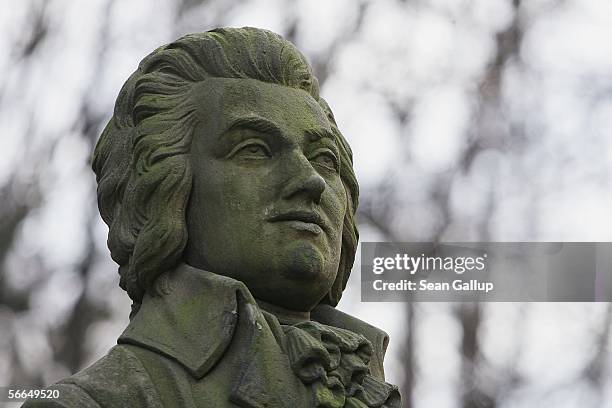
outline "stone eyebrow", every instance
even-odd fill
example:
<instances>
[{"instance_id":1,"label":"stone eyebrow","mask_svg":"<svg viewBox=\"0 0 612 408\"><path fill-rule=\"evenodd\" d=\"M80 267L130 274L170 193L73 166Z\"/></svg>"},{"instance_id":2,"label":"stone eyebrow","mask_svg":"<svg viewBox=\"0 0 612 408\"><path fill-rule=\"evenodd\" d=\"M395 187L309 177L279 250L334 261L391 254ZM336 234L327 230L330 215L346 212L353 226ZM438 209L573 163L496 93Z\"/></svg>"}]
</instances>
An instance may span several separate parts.
<instances>
[{"instance_id":1,"label":"stone eyebrow","mask_svg":"<svg viewBox=\"0 0 612 408\"><path fill-rule=\"evenodd\" d=\"M250 115L246 116L240 117L233 121L225 133L238 129L249 129L264 133L268 133L281 138L284 138L284 133L277 124L270 120L257 115ZM315 128L311 129L307 129L305 132L311 142L312 141L323 139L329 139L334 142L337 140L333 132L324 128L320 129Z\"/></svg>"},{"instance_id":2,"label":"stone eyebrow","mask_svg":"<svg viewBox=\"0 0 612 408\"><path fill-rule=\"evenodd\" d=\"M333 132L327 129L321 128L323 129L310 129L305 132L308 137L312 141L323 139L329 139L334 142L336 141L336 137Z\"/></svg>"},{"instance_id":3,"label":"stone eyebrow","mask_svg":"<svg viewBox=\"0 0 612 408\"><path fill-rule=\"evenodd\" d=\"M249 129L257 131L263 133L269 133L274 135L278 137L283 137L283 133L278 125L271 121L265 118L259 116L253 115L248 116L240 117L234 121L230 125L225 133L238 129Z\"/></svg>"}]
</instances>

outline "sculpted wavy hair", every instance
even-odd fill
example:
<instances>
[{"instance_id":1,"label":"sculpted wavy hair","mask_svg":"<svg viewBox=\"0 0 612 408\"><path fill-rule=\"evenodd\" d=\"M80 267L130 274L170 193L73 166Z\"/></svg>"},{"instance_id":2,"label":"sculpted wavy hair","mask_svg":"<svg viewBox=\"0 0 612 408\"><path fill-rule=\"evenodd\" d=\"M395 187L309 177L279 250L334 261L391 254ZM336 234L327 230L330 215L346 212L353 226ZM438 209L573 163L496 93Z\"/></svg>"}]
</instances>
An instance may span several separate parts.
<instances>
[{"instance_id":1,"label":"sculpted wavy hair","mask_svg":"<svg viewBox=\"0 0 612 408\"><path fill-rule=\"evenodd\" d=\"M352 166L352 155L349 145L339 131L329 106L319 95L318 83L303 55L289 42L269 31L252 28L225 28L185 36L154 51L142 60L139 66L122 87L116 102L113 116L105 128L94 151L93 168L96 174L98 203L102 218L109 227L108 244L113 260L119 264L120 284L134 302L134 313L138 309L144 293L151 290L158 276L176 267L181 261L187 241L186 210L192 186L192 171L189 158L196 108L190 94L194 84L213 78L248 78L305 90L316 100L327 114L340 151L341 178L347 193L347 206L342 235L341 258L337 277L330 291L322 303L337 304L346 285L354 260L358 239L355 216L358 200L358 186Z\"/></svg>"}]
</instances>

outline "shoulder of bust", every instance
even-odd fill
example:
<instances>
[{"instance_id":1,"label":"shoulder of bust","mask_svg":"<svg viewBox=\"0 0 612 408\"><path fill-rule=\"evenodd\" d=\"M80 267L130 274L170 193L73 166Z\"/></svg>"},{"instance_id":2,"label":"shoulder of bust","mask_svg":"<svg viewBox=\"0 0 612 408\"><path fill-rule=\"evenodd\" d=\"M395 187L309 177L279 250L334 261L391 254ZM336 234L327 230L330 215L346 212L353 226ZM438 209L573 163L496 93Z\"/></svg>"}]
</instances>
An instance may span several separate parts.
<instances>
[{"instance_id":1,"label":"shoulder of bust","mask_svg":"<svg viewBox=\"0 0 612 408\"><path fill-rule=\"evenodd\" d=\"M130 407L161 407L160 400L149 375L137 355L131 351L129 346L119 345L112 348L107 355L85 369L49 387L60 391L60 397L54 401L54 405L40 405L38 401L32 401L32 404L23 406L30 408L39 407L89 407L93 408L104 407L123 407L126 401L130 401Z\"/></svg>"}]
</instances>

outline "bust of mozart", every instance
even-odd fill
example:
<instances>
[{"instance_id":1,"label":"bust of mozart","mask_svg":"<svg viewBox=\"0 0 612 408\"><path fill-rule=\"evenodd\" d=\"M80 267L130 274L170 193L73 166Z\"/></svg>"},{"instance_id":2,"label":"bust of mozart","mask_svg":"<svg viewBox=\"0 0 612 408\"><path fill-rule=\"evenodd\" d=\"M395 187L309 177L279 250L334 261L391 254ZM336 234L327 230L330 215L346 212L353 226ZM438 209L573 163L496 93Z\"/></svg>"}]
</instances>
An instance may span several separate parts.
<instances>
[{"instance_id":1,"label":"bust of mozart","mask_svg":"<svg viewBox=\"0 0 612 408\"><path fill-rule=\"evenodd\" d=\"M97 177L99 212L109 228L108 244L113 259L119 266L120 284L133 301L130 323L108 354L86 369L49 387L61 391L56 401L27 401L24 406L83 407L400 407L398 388L384 381L382 361L388 338L383 331L335 309L350 275L358 240L355 216L359 188L353 171L351 149L338 129L329 106L319 95L318 83L303 55L289 42L269 31L252 28L224 28L182 37L145 57L120 91L113 116L99 139L92 164Z\"/></svg>"}]
</instances>

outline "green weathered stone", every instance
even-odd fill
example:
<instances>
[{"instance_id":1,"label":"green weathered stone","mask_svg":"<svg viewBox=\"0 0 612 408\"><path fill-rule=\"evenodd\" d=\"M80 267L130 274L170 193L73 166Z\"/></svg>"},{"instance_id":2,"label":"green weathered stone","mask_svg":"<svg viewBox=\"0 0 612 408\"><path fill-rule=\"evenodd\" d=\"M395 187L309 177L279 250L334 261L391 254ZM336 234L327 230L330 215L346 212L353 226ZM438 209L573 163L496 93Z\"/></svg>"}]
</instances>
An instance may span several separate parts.
<instances>
[{"instance_id":1,"label":"green weathered stone","mask_svg":"<svg viewBox=\"0 0 612 408\"><path fill-rule=\"evenodd\" d=\"M109 246L113 259L119 264L120 282L133 301L130 323L108 354L90 367L54 385L61 395L58 401L28 401L24 406L105 407L399 407L398 388L384 382L382 361L388 339L384 332L335 309L351 270L358 240L355 218L358 196L350 148L338 129L330 109L319 95L318 83L305 59L291 43L268 31L253 28L225 29L186 36L158 49L144 59L120 92L113 116L96 147L93 166L97 176L99 209L109 228Z\"/></svg>"}]
</instances>

